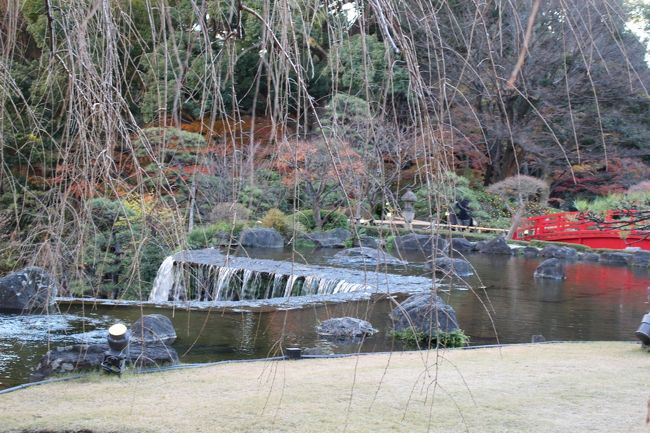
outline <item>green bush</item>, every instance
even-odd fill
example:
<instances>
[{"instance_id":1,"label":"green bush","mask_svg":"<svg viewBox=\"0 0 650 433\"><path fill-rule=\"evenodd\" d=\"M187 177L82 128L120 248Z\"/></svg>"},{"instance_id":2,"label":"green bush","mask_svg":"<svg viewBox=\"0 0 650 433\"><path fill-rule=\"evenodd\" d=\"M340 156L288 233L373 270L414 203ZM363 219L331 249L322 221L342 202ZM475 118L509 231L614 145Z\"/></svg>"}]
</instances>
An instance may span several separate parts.
<instances>
[{"instance_id":1,"label":"green bush","mask_svg":"<svg viewBox=\"0 0 650 433\"><path fill-rule=\"evenodd\" d=\"M281 210L274 208L268 211L261 221L262 226L266 227L273 228L283 235L286 239L290 239L298 235L303 234L307 231L295 215L286 216Z\"/></svg>"},{"instance_id":2,"label":"green bush","mask_svg":"<svg viewBox=\"0 0 650 433\"><path fill-rule=\"evenodd\" d=\"M98 230L104 230L111 229L118 219L132 217L133 213L120 201L115 201L105 198L95 198L88 201L87 204L91 214L93 223Z\"/></svg>"},{"instance_id":3,"label":"green bush","mask_svg":"<svg viewBox=\"0 0 650 433\"><path fill-rule=\"evenodd\" d=\"M464 347L469 344L470 338L460 329L456 331L448 333L440 332L432 336L428 336L426 333L409 328L401 331L394 331L393 334L396 338L402 341L408 346L426 348L430 346L439 346L448 348L457 347Z\"/></svg>"},{"instance_id":4,"label":"green bush","mask_svg":"<svg viewBox=\"0 0 650 433\"><path fill-rule=\"evenodd\" d=\"M340 228L349 229L349 224L348 217L342 213L337 211L321 211L321 217L323 220L323 230L325 231ZM315 223L313 210L303 210L294 214L295 219L308 231L312 231L316 229L316 223Z\"/></svg>"},{"instance_id":5,"label":"green bush","mask_svg":"<svg viewBox=\"0 0 650 433\"><path fill-rule=\"evenodd\" d=\"M641 189L625 194L619 193L615 193L589 201L581 199L577 199L574 204L575 208L581 212L593 212L597 213L609 210L636 209L644 209L650 206L650 191Z\"/></svg>"},{"instance_id":6,"label":"green bush","mask_svg":"<svg viewBox=\"0 0 650 433\"><path fill-rule=\"evenodd\" d=\"M287 221L286 215L280 210L276 208L271 208L273 209L268 210L261 222L262 226L269 228L273 228L279 232L285 237L289 237L289 225Z\"/></svg>"}]
</instances>

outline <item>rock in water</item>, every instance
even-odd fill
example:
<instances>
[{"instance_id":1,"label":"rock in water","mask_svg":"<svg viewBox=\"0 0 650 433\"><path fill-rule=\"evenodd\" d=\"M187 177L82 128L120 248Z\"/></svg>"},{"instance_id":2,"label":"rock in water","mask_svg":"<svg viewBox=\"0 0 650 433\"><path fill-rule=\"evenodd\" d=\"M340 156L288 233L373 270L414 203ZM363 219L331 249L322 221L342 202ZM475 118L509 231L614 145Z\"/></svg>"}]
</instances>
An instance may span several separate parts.
<instances>
[{"instance_id":1,"label":"rock in water","mask_svg":"<svg viewBox=\"0 0 650 433\"><path fill-rule=\"evenodd\" d=\"M438 273L450 274L461 277L470 276L474 274L473 270L469 262L463 259L458 258L440 257L431 262L427 262L425 266L425 270L433 270Z\"/></svg>"},{"instance_id":2,"label":"rock in water","mask_svg":"<svg viewBox=\"0 0 650 433\"><path fill-rule=\"evenodd\" d=\"M458 255L454 253L472 252L476 250L476 243L468 240L464 238L452 238L450 242L450 246L449 247L450 251L450 255Z\"/></svg>"},{"instance_id":3,"label":"rock in water","mask_svg":"<svg viewBox=\"0 0 650 433\"><path fill-rule=\"evenodd\" d=\"M504 237L500 236L488 241L484 241L480 242L479 251L486 254L495 254L512 255L512 249L508 245Z\"/></svg>"},{"instance_id":4,"label":"rock in water","mask_svg":"<svg viewBox=\"0 0 650 433\"><path fill-rule=\"evenodd\" d=\"M432 249L436 251L436 255L444 255L443 251L447 250L448 246L448 242L446 240L436 236L413 234L407 234L409 235L397 236L393 241L395 249L401 253L407 251L418 251L427 256L432 255Z\"/></svg>"},{"instance_id":5,"label":"rock in water","mask_svg":"<svg viewBox=\"0 0 650 433\"><path fill-rule=\"evenodd\" d=\"M537 248L528 246L527 246L523 248L520 248L517 252L527 258L533 258L538 257L540 252Z\"/></svg>"},{"instance_id":6,"label":"rock in water","mask_svg":"<svg viewBox=\"0 0 650 433\"><path fill-rule=\"evenodd\" d=\"M597 253L591 253L587 252L580 255L579 254L579 259L583 261L592 262L596 262L600 260L600 255Z\"/></svg>"},{"instance_id":7,"label":"rock in water","mask_svg":"<svg viewBox=\"0 0 650 433\"><path fill-rule=\"evenodd\" d=\"M342 317L340 318L334 318L323 321L317 328L317 332L321 336L332 338L338 340L352 340L375 334L377 331L369 322L361 319L350 317Z\"/></svg>"},{"instance_id":8,"label":"rock in water","mask_svg":"<svg viewBox=\"0 0 650 433\"><path fill-rule=\"evenodd\" d=\"M147 343L158 343L171 344L176 340L177 336L171 320L166 316L159 314L152 314L143 316L131 325L131 337L133 341L143 341Z\"/></svg>"},{"instance_id":9,"label":"rock in water","mask_svg":"<svg viewBox=\"0 0 650 433\"><path fill-rule=\"evenodd\" d=\"M424 293L411 296L390 312L390 316L394 323L394 331L399 332L413 330L417 333L422 333L432 339L439 333L451 333L459 330L458 323L454 309L443 301L440 297L432 293Z\"/></svg>"},{"instance_id":10,"label":"rock in water","mask_svg":"<svg viewBox=\"0 0 650 433\"><path fill-rule=\"evenodd\" d=\"M280 233L271 228L250 228L242 231L240 238L240 244L245 247L262 248L284 248L284 240Z\"/></svg>"},{"instance_id":11,"label":"rock in water","mask_svg":"<svg viewBox=\"0 0 650 433\"><path fill-rule=\"evenodd\" d=\"M352 235L350 231L342 228L337 228L324 232L313 232L306 235L307 239L312 240L319 248L345 248L345 244L348 239L351 239Z\"/></svg>"},{"instance_id":12,"label":"rock in water","mask_svg":"<svg viewBox=\"0 0 650 433\"><path fill-rule=\"evenodd\" d=\"M54 305L57 292L57 288L53 278L46 270L38 267L28 267L0 278L0 310L20 312L24 313L31 312L42 312L47 310Z\"/></svg>"},{"instance_id":13,"label":"rock in water","mask_svg":"<svg viewBox=\"0 0 650 433\"><path fill-rule=\"evenodd\" d=\"M564 264L562 261L556 258L552 258L546 260L539 265L536 269L534 273L534 278L544 278L560 280L566 278Z\"/></svg>"},{"instance_id":14,"label":"rock in water","mask_svg":"<svg viewBox=\"0 0 650 433\"><path fill-rule=\"evenodd\" d=\"M405 265L407 262L392 256L378 249L363 247L359 247L357 248L350 248L339 252L333 257L332 262L339 264L350 265L366 265L370 266L383 265Z\"/></svg>"},{"instance_id":15,"label":"rock in water","mask_svg":"<svg viewBox=\"0 0 650 433\"><path fill-rule=\"evenodd\" d=\"M620 265L627 265L630 260L632 259L633 255L628 253L618 252L605 252L600 255L600 262L602 263Z\"/></svg>"},{"instance_id":16,"label":"rock in water","mask_svg":"<svg viewBox=\"0 0 650 433\"><path fill-rule=\"evenodd\" d=\"M562 259L575 260L578 256L578 252L573 248L563 246L549 245L541 250L539 254L541 257L550 258Z\"/></svg>"},{"instance_id":17,"label":"rock in water","mask_svg":"<svg viewBox=\"0 0 650 433\"><path fill-rule=\"evenodd\" d=\"M636 267L648 268L650 265L650 251L640 251L635 252L631 258L629 262L631 266Z\"/></svg>"}]
</instances>

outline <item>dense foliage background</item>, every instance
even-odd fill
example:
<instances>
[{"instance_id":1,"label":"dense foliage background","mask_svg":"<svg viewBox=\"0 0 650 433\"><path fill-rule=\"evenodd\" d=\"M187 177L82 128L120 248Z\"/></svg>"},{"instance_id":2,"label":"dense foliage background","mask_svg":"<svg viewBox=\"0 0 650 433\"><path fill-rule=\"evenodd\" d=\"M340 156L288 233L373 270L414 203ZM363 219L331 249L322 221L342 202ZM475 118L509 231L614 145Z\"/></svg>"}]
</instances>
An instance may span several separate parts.
<instances>
[{"instance_id":1,"label":"dense foliage background","mask_svg":"<svg viewBox=\"0 0 650 433\"><path fill-rule=\"evenodd\" d=\"M289 240L302 231L347 224L347 219L378 217L399 209L399 198L408 186L418 193L417 218L441 220L460 196L469 199L477 218L486 225L507 226L527 186L518 180L532 177L548 186L548 193L525 201L527 213L546 212L549 205L570 210L576 202L625 191L650 177L650 109L647 49L636 34L647 30L649 10L642 2L615 0L413 1L381 0L339 1L301 0L0 0L0 270L4 272L32 262L54 270L67 290L110 296L142 296L148 291L162 257L182 247L224 244L244 226L259 223L279 228ZM508 179L518 179L511 189L485 188Z\"/></svg>"}]
</instances>

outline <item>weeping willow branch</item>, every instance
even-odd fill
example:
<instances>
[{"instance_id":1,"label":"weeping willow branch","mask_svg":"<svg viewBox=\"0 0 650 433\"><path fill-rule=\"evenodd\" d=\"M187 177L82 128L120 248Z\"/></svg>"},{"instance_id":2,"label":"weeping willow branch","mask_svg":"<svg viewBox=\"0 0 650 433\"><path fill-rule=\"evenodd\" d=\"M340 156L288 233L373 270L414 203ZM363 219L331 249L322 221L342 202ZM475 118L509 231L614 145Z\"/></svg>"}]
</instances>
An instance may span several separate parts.
<instances>
[{"instance_id":1,"label":"weeping willow branch","mask_svg":"<svg viewBox=\"0 0 650 433\"><path fill-rule=\"evenodd\" d=\"M532 36L533 29L536 17L538 13L541 0L534 0L528 20L527 26L522 48L521 48L517 62L505 87L511 89L515 87L515 82L523 66L528 53L528 49Z\"/></svg>"}]
</instances>

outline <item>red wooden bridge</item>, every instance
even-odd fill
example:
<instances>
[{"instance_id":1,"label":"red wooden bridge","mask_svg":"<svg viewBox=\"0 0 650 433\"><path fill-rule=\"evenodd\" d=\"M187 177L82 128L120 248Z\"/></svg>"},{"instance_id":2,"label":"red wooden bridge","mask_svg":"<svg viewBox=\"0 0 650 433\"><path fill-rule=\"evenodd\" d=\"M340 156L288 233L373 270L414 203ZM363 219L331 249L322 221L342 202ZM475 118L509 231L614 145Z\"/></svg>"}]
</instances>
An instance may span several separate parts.
<instances>
[{"instance_id":1,"label":"red wooden bridge","mask_svg":"<svg viewBox=\"0 0 650 433\"><path fill-rule=\"evenodd\" d=\"M597 223L588 219L585 215L579 212L568 212L532 217L523 222L514 235L512 239L523 240L536 240L561 242L585 245L593 248L624 249L628 247L638 247L644 250L650 250L650 230L637 230L634 221L634 211L608 211L605 215L602 222Z\"/></svg>"}]
</instances>

